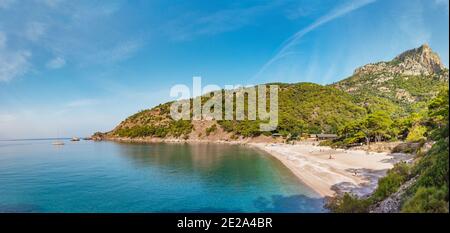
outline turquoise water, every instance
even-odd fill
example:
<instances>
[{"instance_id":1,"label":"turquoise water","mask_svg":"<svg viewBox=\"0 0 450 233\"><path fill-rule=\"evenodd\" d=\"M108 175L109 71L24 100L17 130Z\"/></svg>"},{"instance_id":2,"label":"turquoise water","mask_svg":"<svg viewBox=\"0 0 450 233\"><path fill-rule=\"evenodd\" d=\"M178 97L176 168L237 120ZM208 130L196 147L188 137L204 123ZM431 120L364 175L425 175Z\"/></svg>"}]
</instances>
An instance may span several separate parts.
<instances>
[{"instance_id":1,"label":"turquoise water","mask_svg":"<svg viewBox=\"0 0 450 233\"><path fill-rule=\"evenodd\" d=\"M71 142L67 141L65 146L53 146L49 140L29 140L27 141L0 141L0 212L322 212L323 200L301 182L277 160L263 152L240 145L195 144L124 144L112 142L95 142L89 141Z\"/></svg>"}]
</instances>

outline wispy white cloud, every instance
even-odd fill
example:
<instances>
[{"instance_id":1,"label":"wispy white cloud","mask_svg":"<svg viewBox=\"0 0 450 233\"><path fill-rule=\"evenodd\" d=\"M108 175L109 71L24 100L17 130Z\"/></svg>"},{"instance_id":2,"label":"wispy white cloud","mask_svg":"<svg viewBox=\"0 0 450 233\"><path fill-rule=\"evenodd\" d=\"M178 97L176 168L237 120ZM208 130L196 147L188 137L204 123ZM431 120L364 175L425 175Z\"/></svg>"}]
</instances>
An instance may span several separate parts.
<instances>
[{"instance_id":1,"label":"wispy white cloud","mask_svg":"<svg viewBox=\"0 0 450 233\"><path fill-rule=\"evenodd\" d=\"M69 103L65 104L65 107L70 108L72 108L85 107L94 105L98 103L98 100L94 99L77 99L79 100L75 100L68 102Z\"/></svg>"},{"instance_id":2,"label":"wispy white cloud","mask_svg":"<svg viewBox=\"0 0 450 233\"><path fill-rule=\"evenodd\" d=\"M0 113L0 123L7 123L12 121L15 120L15 116L11 114L5 113Z\"/></svg>"},{"instance_id":3,"label":"wispy white cloud","mask_svg":"<svg viewBox=\"0 0 450 233\"><path fill-rule=\"evenodd\" d=\"M173 40L188 40L200 36L214 35L230 31L236 30L252 23L255 17L269 10L278 4L274 2L270 4L251 6L253 7L245 7L220 10L215 12L204 15L199 15L195 13L191 12L168 22L164 27L166 31Z\"/></svg>"},{"instance_id":4,"label":"wispy white cloud","mask_svg":"<svg viewBox=\"0 0 450 233\"><path fill-rule=\"evenodd\" d=\"M123 0L114 0L100 3L91 1L76 2L64 0L31 0L24 4L14 4L14 0L0 0L0 50L0 81L9 81L19 76L29 73L30 67L38 71L43 68L54 69L60 68L66 65L66 61L70 60L72 64L83 66L106 63L110 64L128 59L141 47L143 39L139 33L132 35L124 33L116 33L123 28L113 28L109 26L117 20L113 16L122 8ZM16 17L9 17L15 14L21 14ZM41 63L42 58L48 62ZM58 56L52 58L52 54Z\"/></svg>"},{"instance_id":5,"label":"wispy white cloud","mask_svg":"<svg viewBox=\"0 0 450 233\"><path fill-rule=\"evenodd\" d=\"M108 60L113 62L118 61L120 61L128 58L134 53L142 46L142 42L139 40L128 40L119 44L107 51L102 55L106 56L104 58Z\"/></svg>"},{"instance_id":6,"label":"wispy white cloud","mask_svg":"<svg viewBox=\"0 0 450 233\"><path fill-rule=\"evenodd\" d=\"M38 41L44 34L46 30L46 26L44 23L38 22L29 22L25 30L25 34L26 38L34 42Z\"/></svg>"},{"instance_id":7,"label":"wispy white cloud","mask_svg":"<svg viewBox=\"0 0 450 233\"><path fill-rule=\"evenodd\" d=\"M288 19L293 20L297 20L297 19L306 17L310 16L315 13L320 9L320 4L324 4L320 1L309 1L306 3L303 1L298 1L300 2L295 1L296 4L286 7L285 14Z\"/></svg>"},{"instance_id":8,"label":"wispy white cloud","mask_svg":"<svg viewBox=\"0 0 450 233\"><path fill-rule=\"evenodd\" d=\"M65 0L36 0L42 2L47 6L53 8L57 7L60 4Z\"/></svg>"},{"instance_id":9,"label":"wispy white cloud","mask_svg":"<svg viewBox=\"0 0 450 233\"><path fill-rule=\"evenodd\" d=\"M410 43L412 47L416 47L424 43L429 43L431 37L431 33L429 29L426 25L424 15L423 3L419 1L408 1L409 7L403 10L402 14L399 14L398 19L396 22L401 32L404 33L409 40L409 45Z\"/></svg>"},{"instance_id":10,"label":"wispy white cloud","mask_svg":"<svg viewBox=\"0 0 450 233\"><path fill-rule=\"evenodd\" d=\"M6 44L7 40L6 35L2 32L0 30L0 50L6 47Z\"/></svg>"},{"instance_id":11,"label":"wispy white cloud","mask_svg":"<svg viewBox=\"0 0 450 233\"><path fill-rule=\"evenodd\" d=\"M64 66L66 63L65 59L61 57L56 57L47 62L46 66L48 67L46 68L54 69L58 69Z\"/></svg>"},{"instance_id":12,"label":"wispy white cloud","mask_svg":"<svg viewBox=\"0 0 450 233\"><path fill-rule=\"evenodd\" d=\"M84 23L82 24L88 23L93 21L91 20L96 20L112 16L121 9L121 5L118 1L104 1L103 4L94 3L96 2L92 1L91 0L89 4L80 4L75 6L67 7L67 5L63 5L66 7L62 10L74 21L71 22L75 23ZM73 10L74 7L77 10Z\"/></svg>"},{"instance_id":13,"label":"wispy white cloud","mask_svg":"<svg viewBox=\"0 0 450 233\"><path fill-rule=\"evenodd\" d=\"M339 6L332 10L328 13L322 16L313 22L313 23L297 32L284 42L282 48L267 62L266 62L254 77L258 77L260 75L270 66L275 62L289 55L291 49L297 44L298 44L301 38L310 32L323 25L327 23L350 13L358 9L363 7L376 1L377 0L353 0L346 4Z\"/></svg>"},{"instance_id":14,"label":"wispy white cloud","mask_svg":"<svg viewBox=\"0 0 450 233\"><path fill-rule=\"evenodd\" d=\"M91 56L87 59L89 63L102 64L114 63L128 59L134 55L143 45L142 40L138 39L132 39L120 42L113 46L102 50Z\"/></svg>"},{"instance_id":15,"label":"wispy white cloud","mask_svg":"<svg viewBox=\"0 0 450 233\"><path fill-rule=\"evenodd\" d=\"M434 0L434 3L439 7L443 7L443 9L445 9L447 14L449 14L449 3L450 1L448 0Z\"/></svg>"},{"instance_id":16,"label":"wispy white cloud","mask_svg":"<svg viewBox=\"0 0 450 233\"><path fill-rule=\"evenodd\" d=\"M12 51L7 48L7 39L6 35L2 32L0 32L0 82L6 82L24 74L28 71L30 65L29 60L31 56L31 52L26 50Z\"/></svg>"},{"instance_id":17,"label":"wispy white cloud","mask_svg":"<svg viewBox=\"0 0 450 233\"><path fill-rule=\"evenodd\" d=\"M0 9L6 9L10 7L15 1L16 0L0 0Z\"/></svg>"},{"instance_id":18,"label":"wispy white cloud","mask_svg":"<svg viewBox=\"0 0 450 233\"><path fill-rule=\"evenodd\" d=\"M30 65L29 60L31 56L31 52L24 50L26 51L8 52L0 52L0 81L9 81L26 73L27 73Z\"/></svg>"}]
</instances>

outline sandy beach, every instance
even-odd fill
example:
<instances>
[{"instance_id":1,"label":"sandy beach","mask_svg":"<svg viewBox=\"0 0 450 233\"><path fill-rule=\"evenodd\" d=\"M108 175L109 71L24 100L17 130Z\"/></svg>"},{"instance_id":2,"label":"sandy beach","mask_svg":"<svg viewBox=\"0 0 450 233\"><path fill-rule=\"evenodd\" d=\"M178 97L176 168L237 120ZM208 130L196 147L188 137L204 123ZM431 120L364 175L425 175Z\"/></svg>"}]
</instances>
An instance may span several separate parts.
<instances>
[{"instance_id":1,"label":"sandy beach","mask_svg":"<svg viewBox=\"0 0 450 233\"><path fill-rule=\"evenodd\" d=\"M294 145L284 144L254 143L248 144L265 151L272 155L279 160L297 176L300 180L322 196L332 196L337 192L351 192L359 196L363 196L371 193L376 188L378 179L384 176L388 169L392 168L395 163L402 161L408 161L412 159L412 155L399 153L382 153L368 152L360 150L353 150L333 149L329 147L316 146L313 142L304 142Z\"/></svg>"}]
</instances>

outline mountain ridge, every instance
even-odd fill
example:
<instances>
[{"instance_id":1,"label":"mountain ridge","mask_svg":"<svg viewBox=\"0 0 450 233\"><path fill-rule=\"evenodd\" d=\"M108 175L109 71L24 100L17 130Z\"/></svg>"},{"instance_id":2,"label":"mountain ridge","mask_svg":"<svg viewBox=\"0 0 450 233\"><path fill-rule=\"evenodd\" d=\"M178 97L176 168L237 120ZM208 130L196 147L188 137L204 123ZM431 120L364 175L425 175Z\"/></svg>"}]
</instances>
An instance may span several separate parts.
<instances>
[{"instance_id":1,"label":"mountain ridge","mask_svg":"<svg viewBox=\"0 0 450 233\"><path fill-rule=\"evenodd\" d=\"M142 111L127 118L111 131L102 135L111 138L153 138L212 139L232 140L262 136L269 136L273 133L278 133L284 136L301 135L305 133L335 133L349 121L359 119L372 112L381 111L387 112L396 119L408 115L417 110L417 106L421 106L433 97L443 86L448 85L448 69L444 67L438 55L432 51L428 45L424 44L420 47L403 52L390 61L370 64L357 68L353 75L333 84L323 86L318 84L304 83L285 84L279 83L279 124L276 130L272 132L259 132L258 121L217 121L207 123L188 121L173 121L169 115L171 102L159 105L151 109Z\"/></svg>"},{"instance_id":2,"label":"mountain ridge","mask_svg":"<svg viewBox=\"0 0 450 233\"><path fill-rule=\"evenodd\" d=\"M371 98L376 97L387 100L387 105L399 105L403 108L409 108L411 104L429 99L436 95L443 83L448 83L448 69L444 66L439 57L427 44L421 46L404 52L392 59L391 61L368 64L357 68L351 76L330 85L351 94L361 99L370 101Z\"/></svg>"},{"instance_id":3,"label":"mountain ridge","mask_svg":"<svg viewBox=\"0 0 450 233\"><path fill-rule=\"evenodd\" d=\"M393 74L414 75L426 75L439 74L446 70L438 54L431 49L428 44L424 44L420 46L420 47L408 50L398 55L390 61L386 62L381 61L381 62L367 64L363 66L356 68L353 74L354 75L369 73L389 72Z\"/></svg>"}]
</instances>

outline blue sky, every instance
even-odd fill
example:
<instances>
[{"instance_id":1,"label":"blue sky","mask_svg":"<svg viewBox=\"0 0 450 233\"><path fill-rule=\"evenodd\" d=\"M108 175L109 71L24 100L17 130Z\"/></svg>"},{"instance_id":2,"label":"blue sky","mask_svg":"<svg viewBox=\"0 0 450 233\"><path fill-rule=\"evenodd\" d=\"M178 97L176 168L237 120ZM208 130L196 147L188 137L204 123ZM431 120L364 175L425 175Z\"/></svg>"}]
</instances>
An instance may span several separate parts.
<instances>
[{"instance_id":1,"label":"blue sky","mask_svg":"<svg viewBox=\"0 0 450 233\"><path fill-rule=\"evenodd\" d=\"M403 51L427 43L438 53L447 67L449 62L449 0L309 0L261 1L160 1L152 0L130 1L6 0L0 0L0 139L69 136L89 136L93 131L108 131L130 114L168 100L170 87L176 84L192 84L192 76L201 76L204 84L215 84L221 86L228 84L255 84L275 81L280 82L315 82L321 84L328 84L351 75L354 69L367 63L391 59Z\"/></svg>"}]
</instances>

